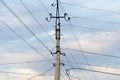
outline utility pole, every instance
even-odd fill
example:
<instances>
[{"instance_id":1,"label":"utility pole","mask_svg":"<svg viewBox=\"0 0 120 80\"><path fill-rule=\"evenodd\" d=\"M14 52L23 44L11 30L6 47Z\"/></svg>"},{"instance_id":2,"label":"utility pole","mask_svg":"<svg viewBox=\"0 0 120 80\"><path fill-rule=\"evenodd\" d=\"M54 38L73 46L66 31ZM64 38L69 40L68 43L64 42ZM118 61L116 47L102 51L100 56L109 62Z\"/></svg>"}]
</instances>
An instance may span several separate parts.
<instances>
[{"instance_id":1,"label":"utility pole","mask_svg":"<svg viewBox=\"0 0 120 80\"><path fill-rule=\"evenodd\" d=\"M55 28L56 42L56 56L57 54L56 58L55 69L55 80L60 80L60 56L61 52L60 47L60 37L61 39L60 34L61 36L60 27L60 20L59 7L59 1L57 0L56 5L57 3L56 12L56 24Z\"/></svg>"},{"instance_id":2,"label":"utility pole","mask_svg":"<svg viewBox=\"0 0 120 80\"><path fill-rule=\"evenodd\" d=\"M56 57L55 70L55 80L60 80L60 68L61 64L65 65L64 64L60 62L60 56L61 54L66 55L63 53L61 53L61 48L60 50L61 47L60 46L61 32L61 26L60 19L63 18L67 21L70 20L70 17L67 17L67 13L64 13L64 16L60 16L59 4L59 0L56 0L56 4L53 4L51 5L55 7L56 5L56 16L52 16L51 12L50 14L50 19L48 20L48 18L45 19L48 21L50 21L51 19L51 18L55 18L56 19L55 26L55 32L56 46L56 53L55 51Z\"/></svg>"}]
</instances>

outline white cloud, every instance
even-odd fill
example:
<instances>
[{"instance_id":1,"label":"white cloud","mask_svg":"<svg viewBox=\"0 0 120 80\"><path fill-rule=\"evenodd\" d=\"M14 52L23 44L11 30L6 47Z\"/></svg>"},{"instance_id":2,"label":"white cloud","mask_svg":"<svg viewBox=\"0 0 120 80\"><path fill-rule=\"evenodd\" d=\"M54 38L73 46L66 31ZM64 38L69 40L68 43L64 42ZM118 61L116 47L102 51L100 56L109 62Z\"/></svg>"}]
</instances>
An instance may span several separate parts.
<instances>
[{"instance_id":1,"label":"white cloud","mask_svg":"<svg viewBox=\"0 0 120 80\"><path fill-rule=\"evenodd\" d=\"M120 9L117 7L120 7L119 2L119 0L113 1L115 0L90 0L92 1L87 1L81 5L84 5L88 7L101 9L105 10L109 10L118 11Z\"/></svg>"},{"instance_id":2,"label":"white cloud","mask_svg":"<svg viewBox=\"0 0 120 80\"><path fill-rule=\"evenodd\" d=\"M44 59L40 54L30 51L26 51L28 52L18 53L3 53L5 54L0 53L1 54L0 59L1 57L0 62L3 63L8 63L8 62L12 63L16 62L29 61L36 60L40 60ZM42 52L42 54L43 54L43 53ZM45 54L44 53L44 55L45 55Z\"/></svg>"},{"instance_id":3,"label":"white cloud","mask_svg":"<svg viewBox=\"0 0 120 80\"><path fill-rule=\"evenodd\" d=\"M119 69L111 68L107 67L109 68L101 67L94 67L96 66L92 67L93 70L102 71L103 72L114 73L119 74L120 72L120 70Z\"/></svg>"},{"instance_id":4,"label":"white cloud","mask_svg":"<svg viewBox=\"0 0 120 80\"><path fill-rule=\"evenodd\" d=\"M0 76L0 80L6 80L5 77L4 75L4 78L1 74Z\"/></svg>"},{"instance_id":5,"label":"white cloud","mask_svg":"<svg viewBox=\"0 0 120 80\"><path fill-rule=\"evenodd\" d=\"M114 33L105 32L101 33L97 32L95 33L79 34L82 36L78 36L78 40L79 40L81 47L82 45L83 50L89 51L93 51L97 52L105 50L108 48L113 47L113 44L118 43L119 35L120 34ZM93 8L103 9L108 10L119 11L119 6L120 8L119 1L119 0L114 1L114 0L79 0L75 1L65 0L66 2L73 3L80 5L79 2L81 5ZM44 59L38 55L40 54L38 54L30 51L26 52L28 51L21 53L5 53L7 52L2 53L4 50L5 52L4 48L0 48L1 54L0 58L0 62L2 63L6 63L10 61L15 62L33 60L35 60ZM118 15L108 15L102 16L105 14L100 14L99 11L93 11L85 9L82 9L74 7L74 8L69 6L68 8L71 12L72 13L76 15L81 15L81 14L85 15L94 16L102 15L101 19L102 18L104 20L109 18L112 19L114 18L114 20L118 19ZM0 18L8 24L16 28L22 26L20 22L9 12L2 6L1 8L0 6ZM16 5L17 4L12 3L8 4L11 5L14 10L25 23L29 25L29 27L34 27L33 24L34 26L33 18L32 20L28 14L29 13L25 13L22 8L16 8ZM24 76L24 77L12 75L8 75L2 74L4 75L0 75L0 80L23 80L28 78L31 76ZM31 69L25 68L18 69L18 67L11 67L13 68L9 70L14 72L29 73L37 73L37 74L39 73ZM111 68L95 67L91 67L97 70L109 72L113 72L120 73L120 71L116 69ZM78 48L75 40L69 40L67 39L68 43L69 44L70 44L72 48ZM48 78L42 77L36 77L36 78L32 80L37 80L39 79L44 80L48 80ZM43 37L46 37L46 34L41 33L40 35L36 35L39 37L43 39ZM35 40L35 38L31 38L31 39L27 41L31 42L34 42ZM50 31L49 34L52 35L54 34L54 31ZM72 37L69 34L64 37L67 38ZM41 52L46 56L49 57L45 52ZM33 6L38 6L35 4L33 4ZM36 14L38 15L38 13L33 12ZM40 17L41 22L43 21ZM48 40L45 40L49 43L51 43L47 41ZM50 76L49 79L52 79ZM81 3L82 1L84 3ZM21 6L19 5L17 5L17 6ZM23 67L25 67L24 64ZM44 16L46 15L41 15ZM26 33L25 30L24 32ZM37 42L36 44L38 45ZM19 45L22 46L24 45ZM87 24L86 22L85 24ZM87 74L86 72L85 74ZM105 80L104 78L103 80ZM7 3L7 0L6 1ZM52 3L52 0L51 1ZM42 14L42 11L41 12Z\"/></svg>"},{"instance_id":6,"label":"white cloud","mask_svg":"<svg viewBox=\"0 0 120 80\"><path fill-rule=\"evenodd\" d=\"M17 18L10 12L9 13L9 9L8 11L5 7L1 6L0 11L1 12L0 15L0 20L1 20L8 24L9 25L11 25L13 27L18 27L23 26ZM34 25L35 23L34 24L33 19L31 19L29 15L25 15L27 14L21 9L22 10L15 8L10 8L16 13L14 14L18 14L17 15L25 24L30 25ZM15 7L13 4L12 7L14 6Z\"/></svg>"},{"instance_id":7,"label":"white cloud","mask_svg":"<svg viewBox=\"0 0 120 80\"><path fill-rule=\"evenodd\" d=\"M17 74L17 75L6 74L1 76L0 76L2 79L0 79L1 80L9 80L7 79L12 80L21 80L22 78L22 80L30 78L31 77L35 75L21 75ZM14 68L8 71L11 72L20 73L31 74L39 74L39 73L34 71L30 69L20 69ZM4 78L2 78L2 77L3 77Z\"/></svg>"},{"instance_id":8,"label":"white cloud","mask_svg":"<svg viewBox=\"0 0 120 80\"><path fill-rule=\"evenodd\" d=\"M83 49L83 50L88 51L93 51L97 52L102 51L110 47L112 47L113 44L117 42L119 38L120 38L118 33L104 32L102 33L89 33L81 34L79 38L79 36L77 36L80 44ZM70 41L69 40L66 42L69 42L67 43L71 45L71 48L76 49L76 48L79 49L79 48L76 42L78 42L76 40Z\"/></svg>"},{"instance_id":9,"label":"white cloud","mask_svg":"<svg viewBox=\"0 0 120 80\"><path fill-rule=\"evenodd\" d=\"M21 75L17 74L17 75L6 74L4 75L0 75L0 80L9 80L7 79L12 80L26 80L36 75L41 74L43 73L40 73L31 69L25 68L20 68L22 69L18 68L11 68L13 69L9 69L9 72L21 73L28 74L35 74L33 75ZM53 76L38 76L34 78L31 80L41 79L42 80L46 80L50 78L51 78L52 80Z\"/></svg>"},{"instance_id":10,"label":"white cloud","mask_svg":"<svg viewBox=\"0 0 120 80\"><path fill-rule=\"evenodd\" d=\"M46 38L47 37L48 39L48 35L47 35L48 33L50 37L51 36L52 37L55 33L55 31L51 30L53 31L49 31L45 33L46 32L39 34L35 35L40 38ZM32 38L28 40L28 42L32 42L36 40L35 36L34 38L33 36Z\"/></svg>"},{"instance_id":11,"label":"white cloud","mask_svg":"<svg viewBox=\"0 0 120 80\"><path fill-rule=\"evenodd\" d=\"M79 74L80 78L82 79L86 79L90 80L88 79L93 78L93 76L98 80L105 79L103 80L108 80L108 78L111 80L116 79L114 80L119 80L120 77L115 75L109 74L106 73L111 73L120 74L120 70L115 68L105 67L101 67L97 66L99 67L95 66L90 66L91 69L88 68L88 66L84 66L84 68L83 69L93 70L94 71L98 71L98 72L92 72L85 70L79 69L80 68L76 69L73 70L72 68L70 71L70 75L77 77L76 75L77 74ZM99 73L99 71L101 72L107 72L105 73ZM76 74L75 73L74 71L76 71Z\"/></svg>"},{"instance_id":12,"label":"white cloud","mask_svg":"<svg viewBox=\"0 0 120 80\"><path fill-rule=\"evenodd\" d=\"M28 74L39 74L39 73L34 71L30 69L20 69L15 68L11 69L11 72L23 73Z\"/></svg>"}]
</instances>

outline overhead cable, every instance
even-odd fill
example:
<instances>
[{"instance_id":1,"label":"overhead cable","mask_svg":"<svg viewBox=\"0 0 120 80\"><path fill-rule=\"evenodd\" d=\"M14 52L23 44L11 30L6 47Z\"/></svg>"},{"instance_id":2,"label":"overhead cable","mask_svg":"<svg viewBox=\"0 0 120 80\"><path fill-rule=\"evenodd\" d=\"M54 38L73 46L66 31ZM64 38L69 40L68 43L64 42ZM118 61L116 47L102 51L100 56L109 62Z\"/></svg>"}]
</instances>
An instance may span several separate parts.
<instances>
[{"instance_id":1,"label":"overhead cable","mask_svg":"<svg viewBox=\"0 0 120 80\"><path fill-rule=\"evenodd\" d=\"M41 28L47 35L51 40L54 44L55 42L54 41L48 33L43 27L37 19L33 14L28 8L22 0L20 0L21 3L24 7L29 13L38 24Z\"/></svg>"},{"instance_id":2,"label":"overhead cable","mask_svg":"<svg viewBox=\"0 0 120 80\"><path fill-rule=\"evenodd\" d=\"M85 53L82 48L80 43L79 42L76 32L74 29L73 25L70 19L70 27L72 28L70 28L73 35L80 50L87 64L90 70L91 68L91 66L90 66ZM96 78L94 74L92 73L91 73L93 77L94 80L96 80Z\"/></svg>"},{"instance_id":3,"label":"overhead cable","mask_svg":"<svg viewBox=\"0 0 120 80\"><path fill-rule=\"evenodd\" d=\"M64 42L65 42L65 44L69 49L69 46L65 40L64 37L62 37ZM61 2L60 3L61 7L66 14L66 11L63 6ZM73 60L75 60L75 59L71 53L71 50L69 50L69 52ZM64 57L69 61L70 60L66 57L68 56ZM78 74L76 74L75 70L74 72L79 78ZM72 67L71 63L69 63L70 65L70 67ZM81 71L82 76L84 76L84 75ZM77 63L76 65L78 66ZM86 80L86 78L84 79ZM72 32L72 31L71 30L71 32Z\"/></svg>"},{"instance_id":4,"label":"overhead cable","mask_svg":"<svg viewBox=\"0 0 120 80\"><path fill-rule=\"evenodd\" d=\"M28 61L20 62L16 62L4 63L0 63L0 66L12 65L21 64L25 64L36 63L45 62L49 60L33 60L35 61ZM48 59L50 60L52 59Z\"/></svg>"},{"instance_id":5,"label":"overhead cable","mask_svg":"<svg viewBox=\"0 0 120 80\"><path fill-rule=\"evenodd\" d=\"M100 9L96 8L92 8L80 5L77 5L65 2L61 1L60 0L61 3L69 5L76 7L78 7L88 9L92 10L105 12L109 13L120 14L120 12L118 12L107 10Z\"/></svg>"},{"instance_id":6,"label":"overhead cable","mask_svg":"<svg viewBox=\"0 0 120 80\"><path fill-rule=\"evenodd\" d=\"M116 31L103 29L90 27L78 25L74 25L73 24L74 28L78 28L87 29L100 31L112 32L115 33L120 33L120 31ZM66 25L71 26L68 24L64 24L66 23L62 24L62 25Z\"/></svg>"},{"instance_id":7,"label":"overhead cable","mask_svg":"<svg viewBox=\"0 0 120 80\"><path fill-rule=\"evenodd\" d=\"M106 68L110 68L119 69L120 71L120 68L116 67L107 66L103 66L99 65L89 64L91 66L99 67ZM86 63L78 62L71 61L69 60L70 61L63 60L61 61L67 62L73 64L71 63L75 64L79 64L82 65L80 64L84 65L88 65Z\"/></svg>"},{"instance_id":8,"label":"overhead cable","mask_svg":"<svg viewBox=\"0 0 120 80\"><path fill-rule=\"evenodd\" d=\"M48 13L50 13L48 9L46 7L41 0L38 0L39 2L44 8L47 12Z\"/></svg>"},{"instance_id":9,"label":"overhead cable","mask_svg":"<svg viewBox=\"0 0 120 80\"><path fill-rule=\"evenodd\" d=\"M68 71L73 69L82 70L94 72L100 73L113 75L120 76L120 74L117 73L107 72L95 70L88 69L82 68L71 68L66 70Z\"/></svg>"},{"instance_id":10,"label":"overhead cable","mask_svg":"<svg viewBox=\"0 0 120 80\"><path fill-rule=\"evenodd\" d=\"M94 52L84 51L86 53L94 55L104 56L113 58L117 58L120 59L120 56L110 55L99 53ZM79 52L83 52L81 50L73 49L69 49L71 50ZM64 50L70 50L67 48L61 48Z\"/></svg>"},{"instance_id":11,"label":"overhead cable","mask_svg":"<svg viewBox=\"0 0 120 80\"><path fill-rule=\"evenodd\" d=\"M105 23L112 24L120 25L120 23L113 22L100 20L94 19L83 17L77 16L72 17L70 18L78 18L87 20L99 22Z\"/></svg>"},{"instance_id":12,"label":"overhead cable","mask_svg":"<svg viewBox=\"0 0 120 80\"><path fill-rule=\"evenodd\" d=\"M14 15L18 20L19 21L20 21L23 26L36 38L50 53L52 51L40 40L30 28L25 24L15 12L2 0L0 0L1 3Z\"/></svg>"},{"instance_id":13,"label":"overhead cable","mask_svg":"<svg viewBox=\"0 0 120 80\"><path fill-rule=\"evenodd\" d=\"M36 77L41 76L47 73L51 70L53 70L51 69L55 67L53 65L52 67L41 74L36 75L26 80L31 80Z\"/></svg>"},{"instance_id":14,"label":"overhead cable","mask_svg":"<svg viewBox=\"0 0 120 80\"><path fill-rule=\"evenodd\" d=\"M1 20L0 21L2 23L10 30L15 34L22 40L35 51L38 53L47 60L52 63L51 60L50 60L39 51L35 48L29 43L21 36L8 25L4 22Z\"/></svg>"}]
</instances>

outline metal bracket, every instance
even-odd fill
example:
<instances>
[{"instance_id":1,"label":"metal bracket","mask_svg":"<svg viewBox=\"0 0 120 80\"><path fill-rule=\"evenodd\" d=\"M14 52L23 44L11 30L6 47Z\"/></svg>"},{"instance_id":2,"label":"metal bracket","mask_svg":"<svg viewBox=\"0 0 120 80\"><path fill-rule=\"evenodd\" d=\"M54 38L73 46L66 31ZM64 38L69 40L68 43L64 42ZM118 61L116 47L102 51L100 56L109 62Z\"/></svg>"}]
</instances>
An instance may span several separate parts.
<instances>
[{"instance_id":1,"label":"metal bracket","mask_svg":"<svg viewBox=\"0 0 120 80\"><path fill-rule=\"evenodd\" d=\"M65 14L64 12L65 20L68 21L71 19L66 12Z\"/></svg>"},{"instance_id":2,"label":"metal bracket","mask_svg":"<svg viewBox=\"0 0 120 80\"><path fill-rule=\"evenodd\" d=\"M62 66L66 65L64 63L60 63L61 67ZM55 62L54 64L53 62L53 66L56 66Z\"/></svg>"},{"instance_id":3,"label":"metal bracket","mask_svg":"<svg viewBox=\"0 0 120 80\"><path fill-rule=\"evenodd\" d=\"M55 3L52 3L51 6L54 7L58 4Z\"/></svg>"},{"instance_id":4,"label":"metal bracket","mask_svg":"<svg viewBox=\"0 0 120 80\"><path fill-rule=\"evenodd\" d=\"M60 65L64 66L65 64L64 63L60 63Z\"/></svg>"},{"instance_id":5,"label":"metal bracket","mask_svg":"<svg viewBox=\"0 0 120 80\"><path fill-rule=\"evenodd\" d=\"M59 16L55 17L57 16L52 16L52 13L49 13L49 15L46 19L49 23L51 20L51 18L65 18L66 21L69 21L71 19L66 12L65 14L64 12L64 16Z\"/></svg>"},{"instance_id":6,"label":"metal bracket","mask_svg":"<svg viewBox=\"0 0 120 80\"><path fill-rule=\"evenodd\" d=\"M61 55L66 56L66 54L65 53L61 53Z\"/></svg>"},{"instance_id":7,"label":"metal bracket","mask_svg":"<svg viewBox=\"0 0 120 80\"><path fill-rule=\"evenodd\" d=\"M61 55L66 56L66 54L64 53L60 53ZM50 52L52 56L53 55L57 53Z\"/></svg>"},{"instance_id":8,"label":"metal bracket","mask_svg":"<svg viewBox=\"0 0 120 80\"><path fill-rule=\"evenodd\" d=\"M52 13L49 13L49 15L46 19L49 23L51 20Z\"/></svg>"}]
</instances>

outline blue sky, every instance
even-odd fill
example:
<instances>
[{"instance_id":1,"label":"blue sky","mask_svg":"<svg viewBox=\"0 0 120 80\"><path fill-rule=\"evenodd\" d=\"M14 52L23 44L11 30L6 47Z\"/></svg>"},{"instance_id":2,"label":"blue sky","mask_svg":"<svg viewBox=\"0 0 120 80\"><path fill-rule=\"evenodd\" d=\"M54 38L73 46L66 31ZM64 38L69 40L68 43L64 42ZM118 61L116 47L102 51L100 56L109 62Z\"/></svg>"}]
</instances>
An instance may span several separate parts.
<instances>
[{"instance_id":1,"label":"blue sky","mask_svg":"<svg viewBox=\"0 0 120 80\"><path fill-rule=\"evenodd\" d=\"M120 58L116 58L97 55L86 53L85 54L86 57L89 64L91 64L89 68L87 65L84 65L79 63L84 63L86 64L86 61L82 53L77 50L80 50L79 45L80 45L83 51L90 52L107 55L120 56L119 51L120 53L120 35L119 37L120 31L120 19L119 21L120 15L120 1L118 0L75 0L77 1L71 0L61 0L60 10L62 16L66 11L71 18L71 22L73 26L72 30L70 24L69 20L67 23L63 18L61 21L61 43L62 53L66 53L66 57L62 56L61 57L61 62L65 62L65 66L61 68L61 74L65 74L64 70L72 67L77 68L85 68L89 69L90 68L94 70L109 72L115 73L118 74L120 73L120 64ZM23 73L40 74L42 73L51 67L55 61L55 54L53 57L50 53L22 24L20 22L0 1L0 55L0 71L14 72L19 73ZM21 3L20 0L3 0L14 12L34 33L52 52L55 52L55 33L54 28L55 24L53 19L49 22L45 20L47 16L48 17L49 17L49 13L55 14L55 8L50 5L56 1L54 0L47 0L49 1L43 0L22 0L24 3L40 24L41 25L38 24ZM92 73L87 71L77 70L76 71L72 70L71 70L70 74L74 77L70 77L74 80L78 80L75 77L80 78L82 80L90 80L88 79L97 80L119 80L120 76L116 76L112 75L97 73ZM34 75L18 75L12 74L0 73L0 80L26 80L31 77ZM54 68L49 72L46 74L52 74L52 76L40 76L33 79L31 80L39 80L37 79L45 80L49 80L54 79ZM13 64L5 65L5 63L16 63L30 61L37 61L40 60L45 60L45 61L36 62L27 64ZM13 30L22 37L25 41L21 39L5 25L1 22L2 21L5 23ZM28 43L38 51L40 52L40 54L31 48L26 42ZM61 79L63 79L68 80L68 79L66 75L62 75ZM45 56L46 58L51 60L52 62L47 61L41 54ZM40 25L45 29L45 31L42 29ZM77 40L75 39L75 35L77 36ZM51 37L54 41L50 40ZM39 1L43 2L41 4ZM70 48L71 50L67 49ZM71 63L68 62L70 61Z\"/></svg>"}]
</instances>

